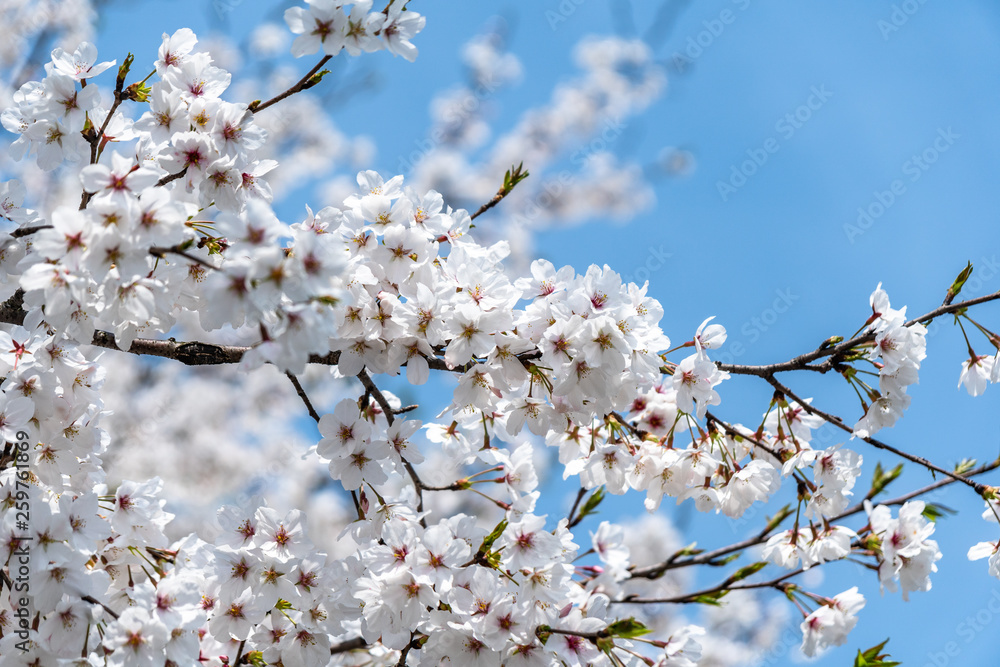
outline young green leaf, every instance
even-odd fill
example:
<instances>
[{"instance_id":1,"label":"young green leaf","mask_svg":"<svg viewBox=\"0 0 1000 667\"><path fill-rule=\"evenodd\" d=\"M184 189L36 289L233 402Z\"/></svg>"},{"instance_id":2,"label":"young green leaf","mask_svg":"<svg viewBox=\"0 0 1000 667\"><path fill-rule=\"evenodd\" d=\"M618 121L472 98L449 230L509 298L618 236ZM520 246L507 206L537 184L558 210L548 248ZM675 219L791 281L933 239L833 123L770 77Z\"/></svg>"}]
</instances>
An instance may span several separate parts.
<instances>
[{"instance_id":1,"label":"young green leaf","mask_svg":"<svg viewBox=\"0 0 1000 667\"><path fill-rule=\"evenodd\" d=\"M945 305L950 304L953 300L961 291L965 283L970 276L973 270L973 265L969 261L966 267L960 272L951 286L947 290L945 301L944 300Z\"/></svg>"},{"instance_id":2,"label":"young green leaf","mask_svg":"<svg viewBox=\"0 0 1000 667\"><path fill-rule=\"evenodd\" d=\"M634 618L630 618L617 621L609 625L606 630L609 635L628 639L638 637L649 633L653 631Z\"/></svg>"},{"instance_id":3,"label":"young green leaf","mask_svg":"<svg viewBox=\"0 0 1000 667\"><path fill-rule=\"evenodd\" d=\"M902 473L903 468L903 464L899 464L890 471L886 472L882 467L880 461L876 465L870 490L867 497L872 498L882 491Z\"/></svg>"},{"instance_id":4,"label":"young green leaf","mask_svg":"<svg viewBox=\"0 0 1000 667\"><path fill-rule=\"evenodd\" d=\"M725 581L726 585L742 580L756 573L769 564L766 560L761 562L757 562L739 569Z\"/></svg>"},{"instance_id":5,"label":"young green leaf","mask_svg":"<svg viewBox=\"0 0 1000 667\"><path fill-rule=\"evenodd\" d=\"M938 518L942 518L948 515L954 515L958 513L955 510L939 504L933 503L926 503L922 515L931 522L936 522Z\"/></svg>"},{"instance_id":6,"label":"young green leaf","mask_svg":"<svg viewBox=\"0 0 1000 667\"><path fill-rule=\"evenodd\" d=\"M891 657L887 654L882 654L881 651L889 640L888 638L881 643L864 651L859 650L854 662L854 667L895 667L903 663L896 661L887 661L886 658Z\"/></svg>"},{"instance_id":7,"label":"young green leaf","mask_svg":"<svg viewBox=\"0 0 1000 667\"><path fill-rule=\"evenodd\" d=\"M605 497L604 487L600 486L588 497L579 513L579 519L582 519L590 515L597 513L596 509Z\"/></svg>"}]
</instances>

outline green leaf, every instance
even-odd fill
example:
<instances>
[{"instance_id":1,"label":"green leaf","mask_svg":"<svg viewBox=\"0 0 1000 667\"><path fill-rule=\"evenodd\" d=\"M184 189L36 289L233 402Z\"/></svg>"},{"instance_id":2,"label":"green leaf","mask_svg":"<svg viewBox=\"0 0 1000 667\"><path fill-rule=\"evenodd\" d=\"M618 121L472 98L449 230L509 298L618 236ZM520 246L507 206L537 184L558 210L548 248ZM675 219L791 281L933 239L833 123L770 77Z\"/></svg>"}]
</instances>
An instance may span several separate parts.
<instances>
[{"instance_id":1,"label":"green leaf","mask_svg":"<svg viewBox=\"0 0 1000 667\"><path fill-rule=\"evenodd\" d=\"M130 85L126 88L126 95L128 99L143 103L147 102L152 89L141 82L137 82Z\"/></svg>"},{"instance_id":2,"label":"green leaf","mask_svg":"<svg viewBox=\"0 0 1000 667\"><path fill-rule=\"evenodd\" d=\"M776 528L789 516L794 513L789 503L782 507L775 516L768 519L764 533L768 533Z\"/></svg>"},{"instance_id":3,"label":"green leaf","mask_svg":"<svg viewBox=\"0 0 1000 667\"><path fill-rule=\"evenodd\" d=\"M479 550L480 553L484 555L488 553L497 539L502 535L508 524L509 523L505 519L500 521L491 533L484 538Z\"/></svg>"},{"instance_id":4,"label":"green leaf","mask_svg":"<svg viewBox=\"0 0 1000 667\"><path fill-rule=\"evenodd\" d=\"M946 303L950 303L961 291L965 283L971 275L973 268L971 262L968 262L966 267L960 272L951 286L947 289Z\"/></svg>"},{"instance_id":5,"label":"green leaf","mask_svg":"<svg viewBox=\"0 0 1000 667\"><path fill-rule=\"evenodd\" d=\"M938 518L943 518L947 515L953 515L957 514L957 511L942 505L934 503L926 503L922 515L931 522L936 522Z\"/></svg>"},{"instance_id":6,"label":"green leaf","mask_svg":"<svg viewBox=\"0 0 1000 667\"><path fill-rule=\"evenodd\" d=\"M330 74L330 70L324 69L311 76L307 82L302 86L301 90L306 90L320 83L322 79L325 75Z\"/></svg>"},{"instance_id":7,"label":"green leaf","mask_svg":"<svg viewBox=\"0 0 1000 667\"><path fill-rule=\"evenodd\" d=\"M692 543L684 547L673 554L670 559L672 561L684 556L691 556L701 554L705 550L698 549L696 548L697 542L692 542Z\"/></svg>"},{"instance_id":8,"label":"green leaf","mask_svg":"<svg viewBox=\"0 0 1000 667\"><path fill-rule=\"evenodd\" d=\"M974 469L977 463L977 459L972 459L964 458L955 466L954 471L956 474L963 475Z\"/></svg>"},{"instance_id":9,"label":"green leaf","mask_svg":"<svg viewBox=\"0 0 1000 667\"><path fill-rule=\"evenodd\" d=\"M899 464L890 471L886 472L882 467L880 462L877 462L873 476L872 485L867 497L872 498L876 495L881 492L892 482L899 477L903 470L903 464Z\"/></svg>"},{"instance_id":10,"label":"green leaf","mask_svg":"<svg viewBox=\"0 0 1000 667\"><path fill-rule=\"evenodd\" d=\"M596 509L603 500L606 494L602 485L596 489L588 498L585 502L579 514L579 519L582 519L590 515L597 513Z\"/></svg>"},{"instance_id":11,"label":"green leaf","mask_svg":"<svg viewBox=\"0 0 1000 667\"><path fill-rule=\"evenodd\" d=\"M720 600L728 593L727 589L715 592L698 595L689 599L691 602L716 606L721 606Z\"/></svg>"},{"instance_id":12,"label":"green leaf","mask_svg":"<svg viewBox=\"0 0 1000 667\"><path fill-rule=\"evenodd\" d=\"M739 558L741 554L739 552L730 554L722 558L709 561L707 564L711 566L723 566L734 561Z\"/></svg>"},{"instance_id":13,"label":"green leaf","mask_svg":"<svg viewBox=\"0 0 1000 667\"><path fill-rule=\"evenodd\" d=\"M650 633L652 630L648 628L631 616L630 618L614 622L607 627L606 632L612 636L614 636L628 639L638 637Z\"/></svg>"},{"instance_id":14,"label":"green leaf","mask_svg":"<svg viewBox=\"0 0 1000 667\"><path fill-rule=\"evenodd\" d=\"M825 349L833 346L840 343L844 340L843 336L832 336L822 342L819 348L821 349Z\"/></svg>"},{"instance_id":15,"label":"green leaf","mask_svg":"<svg viewBox=\"0 0 1000 667\"><path fill-rule=\"evenodd\" d=\"M738 570L726 580L725 584L730 584L744 579L756 573L768 565L767 561L753 563Z\"/></svg>"},{"instance_id":16,"label":"green leaf","mask_svg":"<svg viewBox=\"0 0 1000 667\"><path fill-rule=\"evenodd\" d=\"M116 83L116 90L120 92L123 88L125 79L127 76L134 61L134 56L130 51L119 67Z\"/></svg>"},{"instance_id":17,"label":"green leaf","mask_svg":"<svg viewBox=\"0 0 1000 667\"><path fill-rule=\"evenodd\" d=\"M264 659L261 651L251 651L243 655L243 660L255 667L266 667L267 663Z\"/></svg>"},{"instance_id":18,"label":"green leaf","mask_svg":"<svg viewBox=\"0 0 1000 667\"><path fill-rule=\"evenodd\" d=\"M859 650L854 662L854 667L895 667L903 663L896 661L887 661L886 658L891 657L887 654L882 654L881 651L889 640L888 638L881 643L864 651Z\"/></svg>"},{"instance_id":19,"label":"green leaf","mask_svg":"<svg viewBox=\"0 0 1000 667\"><path fill-rule=\"evenodd\" d=\"M515 186L529 176L529 172L523 170L523 161L517 167L513 167L505 173L504 182L501 193L505 195L511 191Z\"/></svg>"}]
</instances>

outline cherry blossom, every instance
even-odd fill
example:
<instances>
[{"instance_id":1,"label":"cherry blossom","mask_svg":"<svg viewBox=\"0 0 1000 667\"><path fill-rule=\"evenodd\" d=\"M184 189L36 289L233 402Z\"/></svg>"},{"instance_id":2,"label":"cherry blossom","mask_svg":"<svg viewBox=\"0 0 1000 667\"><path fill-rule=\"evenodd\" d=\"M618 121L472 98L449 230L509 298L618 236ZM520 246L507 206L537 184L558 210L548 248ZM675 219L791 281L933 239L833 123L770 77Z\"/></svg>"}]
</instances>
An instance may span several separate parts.
<instances>
[{"instance_id":1,"label":"cherry blossom","mask_svg":"<svg viewBox=\"0 0 1000 667\"><path fill-rule=\"evenodd\" d=\"M466 87L438 100L432 114L443 139L406 175L363 170L330 189L332 204L289 219L271 204L283 181L330 163L303 159L310 146L280 156L274 145L293 135L334 156L362 148L320 122L316 99L299 93L322 82L324 56L311 76L268 101L232 102L244 90L184 27L162 38L150 76L140 83L125 65L112 96L98 77L118 61L97 63L96 46L53 52L41 78L10 93L2 124L13 134L12 159L34 154L38 166L65 176L76 201L43 197L37 180L0 182L0 212L11 234L0 250L4 322L0 337L0 430L8 444L0 472L0 551L9 574L22 551L31 555L33 621L23 640L8 630L11 614L0 609L0 651L37 664L70 660L84 664L328 664L331 654L372 664L567 665L614 664L695 665L728 633L720 616L697 627L661 601L688 602L693 565L729 567L728 555L755 554L790 573L848 557L867 560L884 588L926 592L941 555L922 501L905 498L874 507L852 505L862 471L863 455L817 437L822 424L845 425L784 385L774 369L837 370L857 391L864 413L851 431L861 442L902 417L927 350L927 317L911 322L878 285L854 340L822 346L799 365L743 368L711 359L728 335L710 316L674 350L665 330L679 315L606 264L577 269L525 258L518 229L503 217L497 233L473 221L497 190L492 176L523 159L534 171L552 163L566 136L593 133L603 121L639 110L663 89L663 73L644 44L616 38L584 43L575 54L583 75L513 126L474 166L464 152L481 146L487 127L480 112L454 118L455 105L476 95ZM401 2L312 0L284 12L294 55L348 56L384 49L413 62L426 19ZM628 525L591 519L606 493L639 498L651 513L668 497L725 515L734 527L754 518L754 506L787 497L790 508L736 547L685 547L663 517ZM810 656L845 642L865 603L856 586L829 599L782 579L761 585L745 570L708 594L777 588L803 610L803 652ZM553 206L615 214L644 205L638 168L597 155ZM749 426L723 421L723 382L753 374L774 388L766 412ZM464 56L479 84L516 79L522 68L496 36L474 40ZM974 397L997 379L999 361L970 351L959 380ZM413 419L413 385L433 385L450 380L445 407ZM198 371L125 363L126 353L181 359ZM579 495L561 508L547 496L558 469ZM119 455L118 471L141 468L141 476L109 475L121 439L141 443L134 461ZM989 499L996 492L963 475L910 458ZM269 416L306 413L319 430L276 428ZM989 558L989 574L1000 576L995 541L969 548L969 559ZM506 184L500 196L516 217L531 204ZM194 510L167 503L179 478ZM28 536L17 521L30 486L32 520ZM264 26L254 40L281 44L274 26ZM262 487L277 488L281 505L264 503ZM177 381L160 388L145 378L160 372ZM203 509L221 497L228 503L214 517ZM275 120L268 107L281 103L288 115ZM759 639L753 627L740 650Z\"/></svg>"}]
</instances>

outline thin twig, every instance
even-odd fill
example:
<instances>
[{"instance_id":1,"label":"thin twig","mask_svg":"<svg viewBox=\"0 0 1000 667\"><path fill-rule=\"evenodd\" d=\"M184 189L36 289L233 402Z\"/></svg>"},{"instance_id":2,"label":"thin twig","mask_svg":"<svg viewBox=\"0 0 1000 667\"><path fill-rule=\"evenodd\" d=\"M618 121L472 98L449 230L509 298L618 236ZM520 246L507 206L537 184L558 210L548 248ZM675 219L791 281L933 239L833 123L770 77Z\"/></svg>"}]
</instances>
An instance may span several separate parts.
<instances>
[{"instance_id":1,"label":"thin twig","mask_svg":"<svg viewBox=\"0 0 1000 667\"><path fill-rule=\"evenodd\" d=\"M324 65L333 57L326 54L302 79L285 91L262 103L251 103L248 107L251 112L257 113L296 93L311 87L310 82L312 78L320 69Z\"/></svg>"},{"instance_id":2,"label":"thin twig","mask_svg":"<svg viewBox=\"0 0 1000 667\"><path fill-rule=\"evenodd\" d=\"M719 369L732 374L753 375L765 378L779 372L799 370L806 370L824 373L834 369L848 351L855 347L875 340L875 334L867 333L829 347L820 347L811 352L803 354L785 362L758 366L716 363ZM921 316L908 321L903 325L908 327L918 323L926 323L942 315L980 304L1000 299L1000 291L960 302L941 306ZM810 363L824 357L830 357L826 361L814 365Z\"/></svg>"},{"instance_id":3,"label":"thin twig","mask_svg":"<svg viewBox=\"0 0 1000 667\"><path fill-rule=\"evenodd\" d=\"M905 459L970 486L977 494L982 495L986 490L986 486L936 465L921 457L906 452L874 438L857 436L863 441L879 449L891 452ZM815 407L798 396L787 387L772 376L767 376L766 381L782 393L791 398L801 405L803 409L822 418L829 423L848 433L854 434L853 429L845 424L837 417Z\"/></svg>"},{"instance_id":4,"label":"thin twig","mask_svg":"<svg viewBox=\"0 0 1000 667\"><path fill-rule=\"evenodd\" d=\"M767 453L778 461L782 462L781 458L775 450L766 445L756 438L740 432L726 422L716 417L710 412L706 411L706 418L710 423L714 423L721 427L725 432L734 437L740 437L750 442Z\"/></svg>"},{"instance_id":5,"label":"thin twig","mask_svg":"<svg viewBox=\"0 0 1000 667\"><path fill-rule=\"evenodd\" d=\"M286 375L293 385L297 393L305 405L310 416L318 423L320 420L320 416L313 406L304 389L298 379L291 372L285 372Z\"/></svg>"},{"instance_id":6,"label":"thin twig","mask_svg":"<svg viewBox=\"0 0 1000 667\"><path fill-rule=\"evenodd\" d=\"M45 225L40 225L16 229L10 233L10 236L17 238L33 234L44 229L52 229L55 227L49 223Z\"/></svg>"},{"instance_id":7,"label":"thin twig","mask_svg":"<svg viewBox=\"0 0 1000 667\"><path fill-rule=\"evenodd\" d=\"M470 216L470 220L474 220L482 214L495 206L513 191L514 187L530 174L523 170L523 162L518 167L514 167L506 172L504 182L491 200L484 204L474 213Z\"/></svg>"},{"instance_id":8,"label":"thin twig","mask_svg":"<svg viewBox=\"0 0 1000 667\"><path fill-rule=\"evenodd\" d=\"M364 367L357 376L366 390L375 400L379 405L386 417L388 424L391 426L394 420L394 411L385 396L378 388L368 373ZM406 470L414 484L417 496L417 509L418 513L423 513L423 490L424 486L413 466L401 455L401 459ZM424 519L421 517L421 524L424 525Z\"/></svg>"},{"instance_id":9,"label":"thin twig","mask_svg":"<svg viewBox=\"0 0 1000 667\"><path fill-rule=\"evenodd\" d=\"M165 176L158 180L154 187L161 187L173 181L181 178L185 176L188 168L186 165L183 169L178 172Z\"/></svg>"},{"instance_id":10,"label":"thin twig","mask_svg":"<svg viewBox=\"0 0 1000 667\"><path fill-rule=\"evenodd\" d=\"M102 607L104 611L115 619L119 619L119 615L112 609L102 602L93 597L89 595L84 595L86 596L81 596L81 600Z\"/></svg>"},{"instance_id":11,"label":"thin twig","mask_svg":"<svg viewBox=\"0 0 1000 667\"><path fill-rule=\"evenodd\" d=\"M780 577L768 581L729 586L729 580L714 587L685 595L668 598L645 599L641 598L632 599L626 598L622 600L611 600L609 604L656 604L679 603L689 603L701 596L709 595L723 591L746 590L764 588L783 588L781 582L805 572L806 568L799 569L785 574Z\"/></svg>"},{"instance_id":12,"label":"thin twig","mask_svg":"<svg viewBox=\"0 0 1000 667\"><path fill-rule=\"evenodd\" d=\"M757 535L736 543L681 560L675 554L663 562L647 567L633 569L630 573L630 578L656 578L669 570L694 565L706 564L716 559L764 542L769 537L769 531L765 531ZM887 505L897 505L939 488L955 483L954 479L946 478L891 500L878 504ZM840 514L828 519L831 524L864 511L864 503L858 503ZM969 472L968 476L976 476L1000 468L1000 458Z\"/></svg>"},{"instance_id":13,"label":"thin twig","mask_svg":"<svg viewBox=\"0 0 1000 667\"><path fill-rule=\"evenodd\" d=\"M368 644L363 637L357 637L346 641L345 641L331 647L330 654L337 654L367 647Z\"/></svg>"},{"instance_id":14,"label":"thin twig","mask_svg":"<svg viewBox=\"0 0 1000 667\"><path fill-rule=\"evenodd\" d=\"M169 247L163 247L155 246L149 248L149 254L162 259L168 253L178 255L185 258L194 263L204 266L213 270L220 270L218 267L196 256L191 255L175 246Z\"/></svg>"},{"instance_id":15,"label":"thin twig","mask_svg":"<svg viewBox=\"0 0 1000 667\"><path fill-rule=\"evenodd\" d=\"M568 516L568 528L572 528L580 522L578 520L574 522L574 517L577 510L582 499L586 493L586 488L581 487L574 501Z\"/></svg>"}]
</instances>

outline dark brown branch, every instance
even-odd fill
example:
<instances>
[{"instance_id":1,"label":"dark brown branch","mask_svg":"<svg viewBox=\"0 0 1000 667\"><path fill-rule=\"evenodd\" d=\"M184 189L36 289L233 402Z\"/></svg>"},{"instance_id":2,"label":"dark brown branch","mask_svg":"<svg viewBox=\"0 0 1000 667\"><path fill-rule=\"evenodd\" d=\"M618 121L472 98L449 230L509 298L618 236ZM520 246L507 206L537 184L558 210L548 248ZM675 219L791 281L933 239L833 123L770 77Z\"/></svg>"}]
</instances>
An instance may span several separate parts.
<instances>
[{"instance_id":1,"label":"dark brown branch","mask_svg":"<svg viewBox=\"0 0 1000 667\"><path fill-rule=\"evenodd\" d=\"M369 645L361 636L345 641L331 647L330 654L337 654L367 647Z\"/></svg>"},{"instance_id":2,"label":"dark brown branch","mask_svg":"<svg viewBox=\"0 0 1000 667\"><path fill-rule=\"evenodd\" d=\"M716 363L719 369L732 374L753 375L765 378L779 372L799 370L808 370L823 373L833 370L850 350L857 346L875 341L874 333L867 333L829 347L820 347L811 352L803 354L785 362L758 366ZM954 312L976 305L1000 299L1000 291L956 303L943 305L921 316L906 322L904 326L911 326L918 323L926 323L942 315ZM830 357L825 361L816 365L810 363L825 357Z\"/></svg>"},{"instance_id":3,"label":"dark brown branch","mask_svg":"<svg viewBox=\"0 0 1000 667\"><path fill-rule=\"evenodd\" d=\"M506 195L506 193L498 192L494 197L484 204L474 213L470 217L470 219L474 220L481 215L498 204Z\"/></svg>"},{"instance_id":4,"label":"dark brown branch","mask_svg":"<svg viewBox=\"0 0 1000 667\"><path fill-rule=\"evenodd\" d=\"M316 84L310 82L313 77L320 69L324 65L333 57L326 54L304 77L288 89L263 103L255 102L247 106L252 113L257 113L296 93L306 89Z\"/></svg>"},{"instance_id":5,"label":"dark brown branch","mask_svg":"<svg viewBox=\"0 0 1000 667\"><path fill-rule=\"evenodd\" d=\"M857 436L863 441L875 447L892 453L905 459L970 486L981 496L985 490L987 486L936 465L921 457L903 451L874 438ZM848 433L854 434L853 429L842 422L840 418L817 408L800 398L787 387L772 376L764 378L780 392L796 401L808 412L816 415L833 425Z\"/></svg>"},{"instance_id":6,"label":"dark brown branch","mask_svg":"<svg viewBox=\"0 0 1000 667\"><path fill-rule=\"evenodd\" d=\"M738 431L729 424L713 415L711 412L706 411L706 418L710 423L714 423L723 429L725 432L734 437L739 437L750 442L767 453L779 462L783 462L778 453L754 437Z\"/></svg>"},{"instance_id":7,"label":"dark brown branch","mask_svg":"<svg viewBox=\"0 0 1000 667\"><path fill-rule=\"evenodd\" d=\"M673 603L677 604L694 602L696 598L724 591L745 590L764 588L773 588L784 589L786 585L782 585L782 582L804 572L806 568L799 569L785 574L780 577L765 582L749 583L738 585L728 585L733 582L727 581L714 587L684 595L670 598L645 599L641 598L617 600L612 600L610 604L662 604Z\"/></svg>"},{"instance_id":8,"label":"dark brown branch","mask_svg":"<svg viewBox=\"0 0 1000 667\"><path fill-rule=\"evenodd\" d=\"M119 619L119 615L112 609L106 605L95 598L89 595L84 595L86 596L81 596L81 600L102 607L104 611L115 619Z\"/></svg>"},{"instance_id":9,"label":"dark brown branch","mask_svg":"<svg viewBox=\"0 0 1000 667\"><path fill-rule=\"evenodd\" d=\"M580 521L580 519L575 517L576 512L587 490L585 488L581 487L574 501L568 516L568 521L567 528L574 528Z\"/></svg>"},{"instance_id":10,"label":"dark brown branch","mask_svg":"<svg viewBox=\"0 0 1000 667\"><path fill-rule=\"evenodd\" d=\"M656 578L669 570L694 565L707 564L717 559L766 541L770 534L768 530L755 536L730 545L683 559L673 555L664 562L642 568L635 568L630 573L630 578ZM899 497L878 504L890 506L900 504L942 487L955 483L955 479L947 478L936 482ZM864 503L858 503L840 514L828 519L831 524L864 511ZM967 473L970 477L989 472L1000 467L1000 459L985 464Z\"/></svg>"},{"instance_id":11,"label":"dark brown branch","mask_svg":"<svg viewBox=\"0 0 1000 667\"><path fill-rule=\"evenodd\" d=\"M183 169L178 172L165 176L158 180L154 187L160 187L165 185L173 181L181 178L186 175L187 168L186 165Z\"/></svg>"},{"instance_id":12,"label":"dark brown branch","mask_svg":"<svg viewBox=\"0 0 1000 667\"><path fill-rule=\"evenodd\" d=\"M55 228L50 223L45 225L40 225L16 229L10 233L10 236L17 238L30 235L42 230Z\"/></svg>"},{"instance_id":13,"label":"dark brown branch","mask_svg":"<svg viewBox=\"0 0 1000 667\"><path fill-rule=\"evenodd\" d=\"M391 426L394 420L394 411L385 397L372 380L366 369L363 368L358 375L358 379L379 405L386 417L388 424Z\"/></svg>"},{"instance_id":14,"label":"dark brown branch","mask_svg":"<svg viewBox=\"0 0 1000 667\"><path fill-rule=\"evenodd\" d=\"M188 365L218 365L239 363L243 355L253 347L249 346L218 345L210 343L136 338L128 353L173 359ZM0 304L0 323L23 325L26 313L23 309L23 291L19 289L5 302ZM101 330L97 330L90 344L107 349L119 350L113 333ZM340 351L332 351L322 355L310 354L309 363L331 366L339 363ZM430 369L446 371L459 371L463 369L450 367L444 360L436 357L428 357L427 361ZM537 349L516 356L525 361L535 358L541 354ZM418 406L407 406L393 411L389 415L407 413Z\"/></svg>"},{"instance_id":15,"label":"dark brown branch","mask_svg":"<svg viewBox=\"0 0 1000 667\"><path fill-rule=\"evenodd\" d=\"M363 368L357 376L366 390L375 400L379 405L386 417L388 424L391 426L394 421L394 411L383 394L374 383L366 369ZM418 513L423 513L423 493L424 485L411 463L401 456L401 459L407 472L414 484L417 496L417 509ZM421 524L424 525L424 519L421 517Z\"/></svg>"},{"instance_id":16,"label":"dark brown branch","mask_svg":"<svg viewBox=\"0 0 1000 667\"><path fill-rule=\"evenodd\" d=\"M310 416L318 423L320 420L320 416L313 406L304 389L298 379L291 372L286 372L285 374L291 382L297 393L305 405Z\"/></svg>"},{"instance_id":17,"label":"dark brown branch","mask_svg":"<svg viewBox=\"0 0 1000 667\"><path fill-rule=\"evenodd\" d=\"M161 247L155 246L149 248L149 254L159 258L164 258L167 253L175 254L185 258L194 263L204 266L213 270L218 270L219 268L200 258L189 254L183 250L176 246L168 247Z\"/></svg>"}]
</instances>

